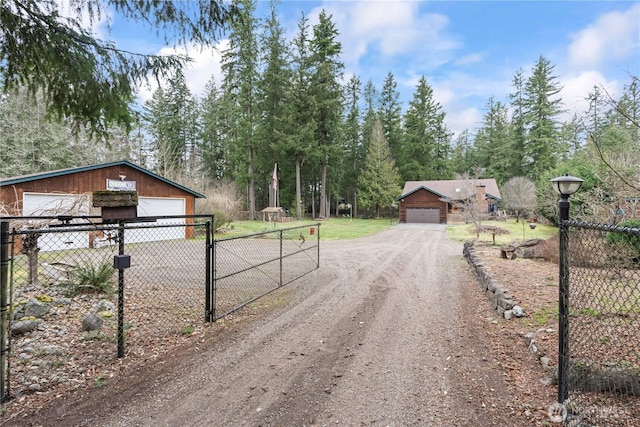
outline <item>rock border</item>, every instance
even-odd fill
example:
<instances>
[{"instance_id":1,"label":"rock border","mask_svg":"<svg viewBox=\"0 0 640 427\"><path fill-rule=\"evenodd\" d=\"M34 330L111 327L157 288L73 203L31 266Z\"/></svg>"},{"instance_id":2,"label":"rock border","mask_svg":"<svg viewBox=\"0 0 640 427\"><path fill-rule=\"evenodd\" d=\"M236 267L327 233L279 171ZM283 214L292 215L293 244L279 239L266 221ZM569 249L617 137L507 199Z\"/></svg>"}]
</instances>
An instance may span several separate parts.
<instances>
[{"instance_id":1,"label":"rock border","mask_svg":"<svg viewBox=\"0 0 640 427\"><path fill-rule=\"evenodd\" d=\"M517 304L507 290L503 289L499 283L487 272L485 263L477 256L473 248L474 242L473 240L464 241L463 250L463 254L473 269L485 294L489 300L494 310L502 317L508 321L515 317L524 317L525 313L523 308Z\"/></svg>"},{"instance_id":2,"label":"rock border","mask_svg":"<svg viewBox=\"0 0 640 427\"><path fill-rule=\"evenodd\" d=\"M497 283L491 275L486 271L486 265L475 253L473 240L464 241L463 250L463 254L474 271L477 278L492 306L497 313L506 320L510 320L514 317L525 317L524 309L515 303L512 296ZM558 378L557 366L552 366L552 361L545 355L545 351L538 346L536 338L539 332L551 332L543 328L533 332L528 333L523 336L529 351L540 362L543 369L549 375L545 382L552 384L557 384Z\"/></svg>"}]
</instances>

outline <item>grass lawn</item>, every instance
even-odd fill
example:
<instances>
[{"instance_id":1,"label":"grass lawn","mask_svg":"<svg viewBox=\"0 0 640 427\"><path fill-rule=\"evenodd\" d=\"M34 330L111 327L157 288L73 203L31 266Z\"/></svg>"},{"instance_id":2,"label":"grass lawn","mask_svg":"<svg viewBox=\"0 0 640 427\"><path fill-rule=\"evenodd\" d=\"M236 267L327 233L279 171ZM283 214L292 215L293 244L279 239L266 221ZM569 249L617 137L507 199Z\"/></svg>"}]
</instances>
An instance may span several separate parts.
<instances>
[{"instance_id":1,"label":"grass lawn","mask_svg":"<svg viewBox=\"0 0 640 427\"><path fill-rule=\"evenodd\" d=\"M260 221L235 221L230 225L234 228L223 233L216 233L216 238L223 238L241 235L245 235L278 229L302 226L307 226L311 227L320 224L320 235L322 240L332 240L349 239L367 236L383 230L388 229L391 225L389 219L355 219L351 220L347 218L332 218L327 220L317 221L306 220L283 223L272 223Z\"/></svg>"},{"instance_id":2,"label":"grass lawn","mask_svg":"<svg viewBox=\"0 0 640 427\"><path fill-rule=\"evenodd\" d=\"M234 228L222 233L216 233L216 238L223 238L258 233L278 229L302 226L312 227L319 223L321 240L333 240L350 239L367 236L389 228L393 224L387 219L364 219L332 218L327 220L317 221L306 220L283 223L272 223L260 221L235 221L230 225ZM496 235L496 244L500 245L509 243L518 240L537 238L546 239L558 234L558 227L538 224L534 230L530 229L528 221L515 223L515 219L510 219L505 222L489 221L483 221L482 226L495 226L507 230L510 234ZM447 234L450 239L458 241L463 241L476 238L474 224L462 224L460 225L451 225L446 228ZM492 233L480 234L480 241L492 242ZM398 223L396 218L394 224Z\"/></svg>"},{"instance_id":3,"label":"grass lawn","mask_svg":"<svg viewBox=\"0 0 640 427\"><path fill-rule=\"evenodd\" d=\"M554 226L536 224L536 229L531 229L527 221L521 221L516 223L515 219L509 219L505 222L491 221L483 221L481 226L494 226L508 231L508 234L500 234L495 236L496 245L501 245L510 243L514 241L538 238L543 239L547 239L558 234L558 228ZM447 234L450 239L458 241L463 241L476 238L475 227L473 224L463 224L459 225L451 225L447 227ZM481 233L479 240L485 242L492 243L493 237L491 233Z\"/></svg>"}]
</instances>

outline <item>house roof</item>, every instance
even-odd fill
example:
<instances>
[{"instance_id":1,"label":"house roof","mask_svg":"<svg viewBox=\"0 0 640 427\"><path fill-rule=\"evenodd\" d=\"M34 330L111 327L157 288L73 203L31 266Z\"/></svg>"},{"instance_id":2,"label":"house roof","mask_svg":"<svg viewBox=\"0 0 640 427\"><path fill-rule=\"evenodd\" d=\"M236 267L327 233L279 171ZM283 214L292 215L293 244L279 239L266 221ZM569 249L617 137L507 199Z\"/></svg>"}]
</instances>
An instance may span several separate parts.
<instances>
[{"instance_id":1,"label":"house roof","mask_svg":"<svg viewBox=\"0 0 640 427\"><path fill-rule=\"evenodd\" d=\"M135 164L125 160L121 160L112 162L94 165L43 172L8 178L0 180L0 186L5 186L19 184L32 181L49 178L84 172L110 167L115 166L126 166L139 171L180 189L192 195L197 198L205 198L205 196L179 184L165 178Z\"/></svg>"},{"instance_id":2,"label":"house roof","mask_svg":"<svg viewBox=\"0 0 640 427\"><path fill-rule=\"evenodd\" d=\"M406 181L402 194L399 199L406 197L415 192L421 189L431 192L443 198L451 200L462 200L467 198L475 193L475 187L481 185L485 187L485 194L490 197L501 201L501 195L495 179L489 179L463 180L445 180L423 181Z\"/></svg>"}]
</instances>

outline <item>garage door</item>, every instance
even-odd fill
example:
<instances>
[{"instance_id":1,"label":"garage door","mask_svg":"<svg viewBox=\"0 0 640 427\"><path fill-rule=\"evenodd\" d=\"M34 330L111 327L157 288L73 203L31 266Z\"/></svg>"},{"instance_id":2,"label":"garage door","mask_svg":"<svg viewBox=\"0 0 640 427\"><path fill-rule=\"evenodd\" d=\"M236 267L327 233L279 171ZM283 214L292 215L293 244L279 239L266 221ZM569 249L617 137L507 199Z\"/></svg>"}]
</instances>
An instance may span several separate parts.
<instances>
[{"instance_id":1,"label":"garage door","mask_svg":"<svg viewBox=\"0 0 640 427\"><path fill-rule=\"evenodd\" d=\"M406 214L406 223L440 223L440 208L408 208Z\"/></svg>"},{"instance_id":2,"label":"garage door","mask_svg":"<svg viewBox=\"0 0 640 427\"><path fill-rule=\"evenodd\" d=\"M22 212L23 216L43 216L74 215L76 216L89 214L89 199L84 195L74 194L48 193L33 193L25 192L23 195L23 208ZM86 248L89 244L89 237L87 232L64 232L62 233L45 233L38 240L38 246L42 252L71 249ZM73 223L86 223L86 220L74 220Z\"/></svg>"},{"instance_id":3,"label":"garage door","mask_svg":"<svg viewBox=\"0 0 640 427\"><path fill-rule=\"evenodd\" d=\"M137 217L156 216L186 215L186 202L184 198L139 197L138 201L137 212ZM185 235L184 227L170 227L166 228L158 228L154 233L147 230L133 230L129 231L126 239L129 242L137 242L161 240L184 239ZM186 220L182 219L158 219L155 224L184 224Z\"/></svg>"}]
</instances>

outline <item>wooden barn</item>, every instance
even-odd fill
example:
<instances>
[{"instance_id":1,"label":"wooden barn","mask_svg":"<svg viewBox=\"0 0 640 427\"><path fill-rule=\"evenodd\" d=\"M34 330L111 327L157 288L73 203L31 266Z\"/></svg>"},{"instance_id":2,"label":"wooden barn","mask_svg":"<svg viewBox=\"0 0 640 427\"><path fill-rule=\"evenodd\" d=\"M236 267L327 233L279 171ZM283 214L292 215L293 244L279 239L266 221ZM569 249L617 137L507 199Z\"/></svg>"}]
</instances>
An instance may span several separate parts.
<instances>
[{"instance_id":1,"label":"wooden barn","mask_svg":"<svg viewBox=\"0 0 640 427\"><path fill-rule=\"evenodd\" d=\"M69 215L101 215L100 208L94 208L91 198L95 190L136 190L138 194L137 216L193 215L195 211L195 200L205 196L160 176L133 163L123 160L114 162L46 172L4 179L0 180L0 213L4 216L46 216ZM177 229L174 233L184 233L183 229ZM172 220L159 220L157 222L168 222Z\"/></svg>"},{"instance_id":2,"label":"wooden barn","mask_svg":"<svg viewBox=\"0 0 640 427\"><path fill-rule=\"evenodd\" d=\"M440 223L445 224L460 221L460 208L471 198L484 205L484 209L488 215L496 211L498 202L501 198L499 190L495 179L481 179L477 180L451 180L429 181L406 181L402 195L398 199L400 207L400 222L413 223Z\"/></svg>"}]
</instances>

